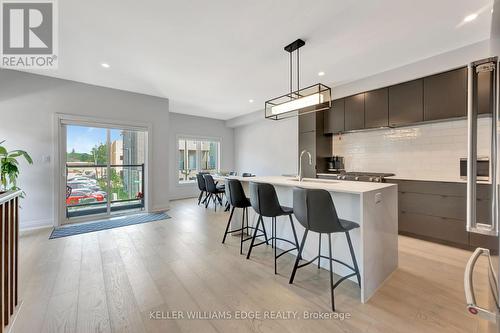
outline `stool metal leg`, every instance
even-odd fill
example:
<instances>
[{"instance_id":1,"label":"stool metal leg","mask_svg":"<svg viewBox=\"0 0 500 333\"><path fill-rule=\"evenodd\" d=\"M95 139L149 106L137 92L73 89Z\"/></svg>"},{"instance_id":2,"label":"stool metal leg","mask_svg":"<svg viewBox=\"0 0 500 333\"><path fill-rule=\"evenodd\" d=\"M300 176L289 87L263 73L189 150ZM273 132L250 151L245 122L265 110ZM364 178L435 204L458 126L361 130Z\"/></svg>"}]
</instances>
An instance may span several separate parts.
<instances>
[{"instance_id":1,"label":"stool metal leg","mask_svg":"<svg viewBox=\"0 0 500 333\"><path fill-rule=\"evenodd\" d=\"M294 225L293 218L292 220L292 215L289 215L289 219L291 224L291 226L293 233L296 246L298 252L300 246L299 243L298 239Z\"/></svg>"},{"instance_id":2,"label":"stool metal leg","mask_svg":"<svg viewBox=\"0 0 500 333\"><path fill-rule=\"evenodd\" d=\"M303 236L299 250L297 256L292 273L290 278L289 283L292 284L300 261L301 259L302 252L304 248L305 243L308 232L308 229L306 229Z\"/></svg>"},{"instance_id":3,"label":"stool metal leg","mask_svg":"<svg viewBox=\"0 0 500 333\"><path fill-rule=\"evenodd\" d=\"M271 247L274 248L274 239L275 235L274 226L273 219L272 217L271 226L271 230L272 228L271 233L272 233L271 236Z\"/></svg>"},{"instance_id":4,"label":"stool metal leg","mask_svg":"<svg viewBox=\"0 0 500 333\"><path fill-rule=\"evenodd\" d=\"M242 254L243 242L244 227L245 223L245 212L247 209L248 208L243 208L242 215L241 231L240 238L240 254Z\"/></svg>"},{"instance_id":5,"label":"stool metal leg","mask_svg":"<svg viewBox=\"0 0 500 333\"><path fill-rule=\"evenodd\" d=\"M202 202L200 203L204 205L205 205L209 196L209 193L206 191L204 191L205 196Z\"/></svg>"},{"instance_id":6,"label":"stool metal leg","mask_svg":"<svg viewBox=\"0 0 500 333\"><path fill-rule=\"evenodd\" d=\"M277 274L277 248L276 243L277 245L276 234L276 217L273 217L272 220L273 225L273 229L274 235L273 234L274 246L274 273Z\"/></svg>"},{"instance_id":7,"label":"stool metal leg","mask_svg":"<svg viewBox=\"0 0 500 333\"><path fill-rule=\"evenodd\" d=\"M224 236L222 242L224 244L226 237L228 233L232 217L233 217L233 212L234 214L235 207L233 207L231 211L230 215L225 231Z\"/></svg>"},{"instance_id":8,"label":"stool metal leg","mask_svg":"<svg viewBox=\"0 0 500 333\"><path fill-rule=\"evenodd\" d=\"M322 235L323 234L319 233L319 240L318 257L318 269L320 268L321 252L321 247Z\"/></svg>"},{"instance_id":9,"label":"stool metal leg","mask_svg":"<svg viewBox=\"0 0 500 333\"><path fill-rule=\"evenodd\" d=\"M356 260L354 251L349 233L350 232L345 232L351 255L357 278L358 282L358 284L361 288L361 283L359 269L357 264L357 260Z\"/></svg>"},{"instance_id":10,"label":"stool metal leg","mask_svg":"<svg viewBox=\"0 0 500 333\"><path fill-rule=\"evenodd\" d=\"M262 216L259 215L259 216L256 227L255 228L254 232L249 249L247 255L246 259L249 259L251 254L252 249L255 242L256 237L258 229L262 219ZM262 224L264 224L263 222L262 220Z\"/></svg>"},{"instance_id":11,"label":"stool metal leg","mask_svg":"<svg viewBox=\"0 0 500 333\"><path fill-rule=\"evenodd\" d=\"M331 297L331 301L332 311L335 311L334 292L334 287L333 272L332 247L331 234L328 234L329 248L330 276L330 281Z\"/></svg>"},{"instance_id":12,"label":"stool metal leg","mask_svg":"<svg viewBox=\"0 0 500 333\"><path fill-rule=\"evenodd\" d=\"M262 227L265 239L266 245L269 245L269 241L267 235L267 233L265 227L264 221L262 221ZM272 239L271 242L272 244ZM248 219L248 216L247 217Z\"/></svg>"},{"instance_id":13,"label":"stool metal leg","mask_svg":"<svg viewBox=\"0 0 500 333\"><path fill-rule=\"evenodd\" d=\"M207 194L207 198L205 198L205 208L208 208L208 206L210 202L212 199L212 195L210 192L208 196Z\"/></svg>"}]
</instances>

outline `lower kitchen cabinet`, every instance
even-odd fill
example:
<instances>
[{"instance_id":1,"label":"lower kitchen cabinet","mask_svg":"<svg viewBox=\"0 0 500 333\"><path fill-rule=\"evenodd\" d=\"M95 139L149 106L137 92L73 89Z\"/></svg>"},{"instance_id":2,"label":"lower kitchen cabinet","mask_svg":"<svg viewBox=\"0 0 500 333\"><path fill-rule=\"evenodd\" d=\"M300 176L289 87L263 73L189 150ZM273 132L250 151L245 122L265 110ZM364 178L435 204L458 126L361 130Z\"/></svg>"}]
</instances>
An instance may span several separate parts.
<instances>
[{"instance_id":1,"label":"lower kitchen cabinet","mask_svg":"<svg viewBox=\"0 0 500 333\"><path fill-rule=\"evenodd\" d=\"M498 252L498 237L480 235L466 231L466 184L458 182L414 181L410 180L390 180L390 182L398 184L399 228L399 233L406 235L465 248L485 247ZM487 224L491 223L491 199L489 189L490 185L482 184L478 186L477 201L477 218L479 222Z\"/></svg>"}]
</instances>

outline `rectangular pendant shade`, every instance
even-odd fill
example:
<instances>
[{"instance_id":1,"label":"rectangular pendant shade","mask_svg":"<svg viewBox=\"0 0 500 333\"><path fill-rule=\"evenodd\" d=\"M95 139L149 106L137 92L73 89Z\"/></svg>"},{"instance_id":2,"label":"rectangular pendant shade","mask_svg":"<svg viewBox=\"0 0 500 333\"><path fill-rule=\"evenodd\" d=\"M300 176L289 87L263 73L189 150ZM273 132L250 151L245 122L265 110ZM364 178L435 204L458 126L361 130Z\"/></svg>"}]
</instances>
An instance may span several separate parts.
<instances>
[{"instance_id":1,"label":"rectangular pendant shade","mask_svg":"<svg viewBox=\"0 0 500 333\"><path fill-rule=\"evenodd\" d=\"M265 117L271 119L277 120L281 119L324 110L331 108L331 88L328 87L322 84L317 84L315 85L298 90L268 101L265 104Z\"/></svg>"}]
</instances>

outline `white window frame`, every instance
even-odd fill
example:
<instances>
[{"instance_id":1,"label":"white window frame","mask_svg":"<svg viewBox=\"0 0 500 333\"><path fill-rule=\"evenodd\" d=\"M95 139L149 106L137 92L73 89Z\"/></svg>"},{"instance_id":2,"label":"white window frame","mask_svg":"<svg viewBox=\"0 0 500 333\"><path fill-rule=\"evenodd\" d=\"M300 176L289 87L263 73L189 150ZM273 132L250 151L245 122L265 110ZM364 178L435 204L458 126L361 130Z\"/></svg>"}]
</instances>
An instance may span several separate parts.
<instances>
[{"instance_id":1,"label":"white window frame","mask_svg":"<svg viewBox=\"0 0 500 333\"><path fill-rule=\"evenodd\" d=\"M179 140L186 140L197 141L196 148L196 172L200 172L201 154L201 141L208 141L217 142L218 144L217 164L216 169L219 172L221 168L222 142L222 137L214 137L198 136L178 134L176 137L175 147L176 161L175 169L176 183L177 186L192 185L196 183L196 180L180 182L178 177L179 169L180 157L178 152L179 150Z\"/></svg>"},{"instance_id":2,"label":"white window frame","mask_svg":"<svg viewBox=\"0 0 500 333\"><path fill-rule=\"evenodd\" d=\"M65 164L61 162L66 160L66 137L62 125L71 125L124 129L144 131L146 133L145 170L144 180L145 182L145 212L152 212L152 192L149 179L152 172L152 147L153 127L151 123L134 122L115 119L102 118L89 116L83 116L55 113L53 116L53 135L54 139L53 143L54 169L53 205L54 217L54 226L59 226L70 222L65 216L65 212L66 204L65 200L61 200L64 196L66 189ZM87 218L77 219L72 219L70 223L84 222L88 220L96 219L94 215Z\"/></svg>"}]
</instances>

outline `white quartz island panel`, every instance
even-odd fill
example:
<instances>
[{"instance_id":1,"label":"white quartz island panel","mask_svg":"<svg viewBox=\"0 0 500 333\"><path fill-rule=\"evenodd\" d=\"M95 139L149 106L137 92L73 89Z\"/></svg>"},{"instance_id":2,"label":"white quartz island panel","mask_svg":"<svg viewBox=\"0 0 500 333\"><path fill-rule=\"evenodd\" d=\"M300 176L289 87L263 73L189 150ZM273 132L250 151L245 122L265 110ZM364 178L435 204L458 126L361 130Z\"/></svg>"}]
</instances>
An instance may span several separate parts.
<instances>
[{"instance_id":1,"label":"white quartz island panel","mask_svg":"<svg viewBox=\"0 0 500 333\"><path fill-rule=\"evenodd\" d=\"M357 222L361 227L350 232L361 275L361 302L366 302L398 266L398 216L397 185L393 184L314 179L305 179L301 182L289 177L274 176L270 177L232 177L241 181L248 197L249 196L248 185L249 181L270 183L274 185L281 204L292 208L293 198L293 188L297 186L307 188L323 189L330 192L340 218ZM334 257L352 266L352 263L346 239L342 232L332 237ZM315 257L318 253L318 233L309 232L303 256L307 260ZM293 235L287 217L280 217L277 224L277 236L293 241ZM350 274L349 270L340 264L334 263L334 270L336 274L343 275ZM240 227L241 220L240 209L236 209L232 224L235 229ZM328 245L327 236L323 235L322 247L321 251L323 255L328 255ZM294 220L300 242L304 229L298 221ZM250 207L250 222L256 223L257 216ZM270 219L264 218L269 236L271 231ZM278 241L278 248L289 249L289 244ZM278 272L289 277L292 267L286 272L282 267ZM322 259L321 266L328 270L329 265L326 259ZM297 273L297 278L300 278L300 268ZM296 250L289 253L295 254ZM355 276L350 279L355 281Z\"/></svg>"}]
</instances>

